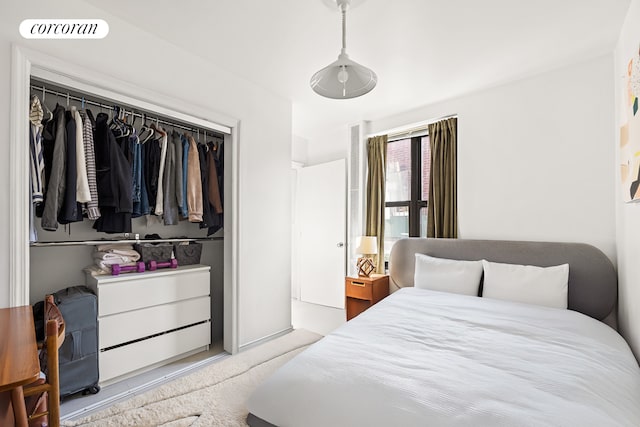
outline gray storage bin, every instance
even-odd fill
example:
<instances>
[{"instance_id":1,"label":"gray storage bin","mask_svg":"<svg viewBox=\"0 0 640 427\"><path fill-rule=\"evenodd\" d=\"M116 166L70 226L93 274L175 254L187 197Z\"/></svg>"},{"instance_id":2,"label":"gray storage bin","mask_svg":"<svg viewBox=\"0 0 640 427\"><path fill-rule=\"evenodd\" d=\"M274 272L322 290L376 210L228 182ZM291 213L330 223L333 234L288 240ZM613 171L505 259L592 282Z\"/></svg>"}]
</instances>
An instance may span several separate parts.
<instances>
[{"instance_id":1,"label":"gray storage bin","mask_svg":"<svg viewBox=\"0 0 640 427\"><path fill-rule=\"evenodd\" d=\"M189 244L174 244L174 254L179 266L198 264L200 263L201 254L202 250L202 244L197 242L189 242Z\"/></svg>"},{"instance_id":2,"label":"gray storage bin","mask_svg":"<svg viewBox=\"0 0 640 427\"><path fill-rule=\"evenodd\" d=\"M147 263L150 261L162 262L166 262L170 261L173 249L173 245L170 243L148 243L139 243L134 246L136 251L140 253L142 262Z\"/></svg>"}]
</instances>

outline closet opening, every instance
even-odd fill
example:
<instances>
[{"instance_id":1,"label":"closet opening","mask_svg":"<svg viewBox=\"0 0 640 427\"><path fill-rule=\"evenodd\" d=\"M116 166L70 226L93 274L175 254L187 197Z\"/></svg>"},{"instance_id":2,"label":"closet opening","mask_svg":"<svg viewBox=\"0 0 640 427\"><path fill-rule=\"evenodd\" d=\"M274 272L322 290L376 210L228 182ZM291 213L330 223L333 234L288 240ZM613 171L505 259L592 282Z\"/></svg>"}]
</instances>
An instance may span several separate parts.
<instances>
[{"instance_id":1,"label":"closet opening","mask_svg":"<svg viewBox=\"0 0 640 427\"><path fill-rule=\"evenodd\" d=\"M106 328L99 334L100 383L107 385L168 363L204 352L233 352L233 337L225 337L225 320L234 317L230 314L232 296L224 293L229 288L231 257L230 232L232 197L230 147L233 141L230 128L170 110L170 106L154 109L151 104L128 97L108 97L32 75L29 84L29 124L30 130L29 203L28 282L25 294L32 305L48 294L73 286L86 285L98 295L98 328ZM130 251L145 247L170 247L171 259L178 259L182 264L159 259L157 264L145 263L142 272L138 266L144 259L133 260L129 253L117 259L125 265L119 274L113 273L110 252L104 247L113 245ZM126 201L129 211L102 201L100 191L122 185L117 192L133 198ZM124 180L109 178L104 165L127 172ZM177 255L187 246L199 248L198 253L182 259ZM108 154L112 162L115 151L123 163L117 167L104 161ZM47 207L54 194L59 196L58 207ZM148 360L138 354L156 354ZM112 146L105 150L105 135ZM103 199L110 199L114 195L104 192ZM111 220L104 219L115 212Z\"/></svg>"}]
</instances>

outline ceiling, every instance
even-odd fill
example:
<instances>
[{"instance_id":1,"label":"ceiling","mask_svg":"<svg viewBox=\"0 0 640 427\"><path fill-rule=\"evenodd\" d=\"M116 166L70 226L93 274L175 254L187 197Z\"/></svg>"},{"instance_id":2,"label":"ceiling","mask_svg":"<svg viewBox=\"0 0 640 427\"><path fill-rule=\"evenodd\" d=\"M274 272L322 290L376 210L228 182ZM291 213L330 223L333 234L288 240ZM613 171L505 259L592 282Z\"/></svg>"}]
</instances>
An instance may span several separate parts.
<instances>
[{"instance_id":1,"label":"ceiling","mask_svg":"<svg viewBox=\"0 0 640 427\"><path fill-rule=\"evenodd\" d=\"M309 80L313 73L336 59L341 47L341 24L338 10L327 6L328 0L157 0L146 2L87 0L92 4L184 49L207 59L221 67L291 101L293 108L293 134L306 138L313 138L324 130L363 120L373 120L613 51L629 4L630 0L358 0L347 14L347 52L352 59L374 70L378 76L378 85L372 92L359 98L348 100L323 99L310 89ZM153 8L153 20L148 17L151 3Z\"/></svg>"}]
</instances>

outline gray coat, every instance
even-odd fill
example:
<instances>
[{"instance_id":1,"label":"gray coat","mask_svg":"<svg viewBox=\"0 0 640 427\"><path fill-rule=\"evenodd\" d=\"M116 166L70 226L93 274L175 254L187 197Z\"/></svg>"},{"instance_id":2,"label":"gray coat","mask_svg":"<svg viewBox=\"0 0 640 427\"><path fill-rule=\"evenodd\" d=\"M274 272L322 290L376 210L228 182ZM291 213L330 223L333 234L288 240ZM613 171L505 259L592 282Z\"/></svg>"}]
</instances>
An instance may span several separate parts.
<instances>
[{"instance_id":1,"label":"gray coat","mask_svg":"<svg viewBox=\"0 0 640 427\"><path fill-rule=\"evenodd\" d=\"M175 142L176 138L167 132L167 145L163 178L163 209L164 225L177 225L179 220L178 211L178 205L176 197L176 153Z\"/></svg>"},{"instance_id":2,"label":"gray coat","mask_svg":"<svg viewBox=\"0 0 640 427\"><path fill-rule=\"evenodd\" d=\"M66 172L66 155L67 147L65 122L65 108L59 105L54 109L55 133L55 140L51 170L51 173L47 187L45 198L45 205L42 217L41 225L43 229L51 231L57 230L58 226L58 215L63 204L66 186L65 176Z\"/></svg>"},{"instance_id":3,"label":"gray coat","mask_svg":"<svg viewBox=\"0 0 640 427\"><path fill-rule=\"evenodd\" d=\"M180 134L174 131L172 134L173 142L175 149L175 186L176 198L178 207L178 211L181 212L183 207L184 194L183 187L183 148ZM183 208L186 209L186 206Z\"/></svg>"}]
</instances>

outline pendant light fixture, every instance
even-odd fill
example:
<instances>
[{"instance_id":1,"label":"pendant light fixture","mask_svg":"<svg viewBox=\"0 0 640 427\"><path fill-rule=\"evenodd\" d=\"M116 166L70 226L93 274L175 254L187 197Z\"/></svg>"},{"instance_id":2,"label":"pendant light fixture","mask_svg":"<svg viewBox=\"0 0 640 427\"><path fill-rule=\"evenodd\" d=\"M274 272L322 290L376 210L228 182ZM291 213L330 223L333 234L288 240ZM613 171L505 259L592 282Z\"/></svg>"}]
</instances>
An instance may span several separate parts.
<instances>
[{"instance_id":1,"label":"pendant light fixture","mask_svg":"<svg viewBox=\"0 0 640 427\"><path fill-rule=\"evenodd\" d=\"M376 86L377 80L377 76L372 70L349 59L349 57L346 52L346 12L351 2L350 0L334 0L341 12L342 16L342 48L337 60L327 66L314 74L311 79L310 84L313 90L320 95L330 98L337 99L345 99L354 98L365 94L369 92Z\"/></svg>"}]
</instances>

